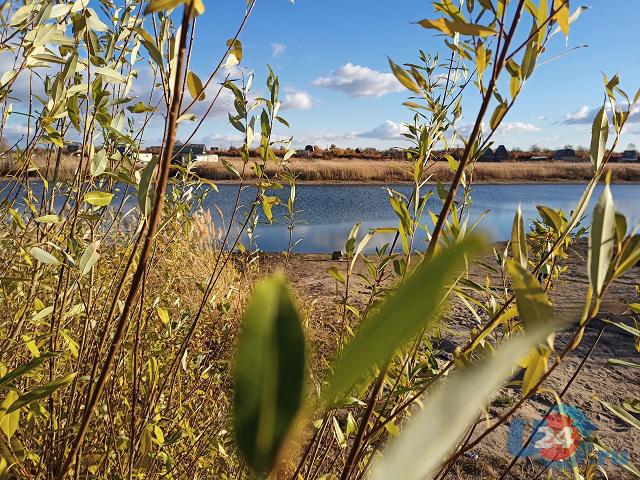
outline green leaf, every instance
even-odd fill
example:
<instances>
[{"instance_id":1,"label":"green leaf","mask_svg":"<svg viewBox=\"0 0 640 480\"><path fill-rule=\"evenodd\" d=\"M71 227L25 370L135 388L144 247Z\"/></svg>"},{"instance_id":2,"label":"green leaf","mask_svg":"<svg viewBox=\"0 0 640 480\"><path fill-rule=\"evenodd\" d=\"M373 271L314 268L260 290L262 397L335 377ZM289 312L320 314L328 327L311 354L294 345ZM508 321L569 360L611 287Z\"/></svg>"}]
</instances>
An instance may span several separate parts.
<instances>
[{"instance_id":1,"label":"green leaf","mask_svg":"<svg viewBox=\"0 0 640 480\"><path fill-rule=\"evenodd\" d=\"M234 176L238 178L242 177L241 176L240 172L229 162L227 160L221 159L222 163L226 170Z\"/></svg>"},{"instance_id":2,"label":"green leaf","mask_svg":"<svg viewBox=\"0 0 640 480\"><path fill-rule=\"evenodd\" d=\"M158 159L155 155L150 162L145 167L142 172L138 192L138 203L142 215L146 217L151 211L154 199L154 191L150 187L154 172L155 169L158 163Z\"/></svg>"},{"instance_id":3,"label":"green leaf","mask_svg":"<svg viewBox=\"0 0 640 480\"><path fill-rule=\"evenodd\" d=\"M53 255L47 252L39 247L32 247L30 250L30 255L40 262L44 264L53 265L57 265L61 262Z\"/></svg>"},{"instance_id":4,"label":"green leaf","mask_svg":"<svg viewBox=\"0 0 640 480\"><path fill-rule=\"evenodd\" d=\"M594 209L592 216L591 230L589 240L589 278L594 294L599 297L604 292L602 292L612 258L616 241L615 224L615 213L613 200L609 185L607 183Z\"/></svg>"},{"instance_id":5,"label":"green leaf","mask_svg":"<svg viewBox=\"0 0 640 480\"><path fill-rule=\"evenodd\" d=\"M374 234L372 232L368 232L361 240L356 248L354 253L349 267L349 271L351 272L359 255L360 255Z\"/></svg>"},{"instance_id":6,"label":"green leaf","mask_svg":"<svg viewBox=\"0 0 640 480\"><path fill-rule=\"evenodd\" d=\"M11 413L20 409L21 408L41 399L49 396L57 390L69 384L74 379L77 373L75 372L63 377L59 378L43 386L38 387L26 394L22 395L14 402L8 410L7 413Z\"/></svg>"},{"instance_id":7,"label":"green leaf","mask_svg":"<svg viewBox=\"0 0 640 480\"><path fill-rule=\"evenodd\" d=\"M590 150L590 155L594 169L596 171L600 169L604 157L609 131L609 123L607 114L604 106L603 105L594 119L592 126L592 132Z\"/></svg>"},{"instance_id":8,"label":"green leaf","mask_svg":"<svg viewBox=\"0 0 640 480\"><path fill-rule=\"evenodd\" d=\"M527 245L523 219L522 216L521 207L519 206L515 216L512 228L511 241L511 246L513 254L513 259L524 269L526 269L528 264L528 245Z\"/></svg>"},{"instance_id":9,"label":"green leaf","mask_svg":"<svg viewBox=\"0 0 640 480\"><path fill-rule=\"evenodd\" d=\"M138 102L132 106L127 107L128 110L132 113L140 113L151 112L155 110L155 109L151 107L146 105L144 102L140 101L141 102Z\"/></svg>"},{"instance_id":10,"label":"green leaf","mask_svg":"<svg viewBox=\"0 0 640 480\"><path fill-rule=\"evenodd\" d=\"M92 205L102 207L106 206L110 204L112 200L114 195L110 193L106 192L98 191L91 191L86 193L84 197L84 201Z\"/></svg>"},{"instance_id":11,"label":"green leaf","mask_svg":"<svg viewBox=\"0 0 640 480\"><path fill-rule=\"evenodd\" d=\"M402 431L400 436L392 442L374 469L371 478L375 480L399 479L408 480L420 480L432 477L440 466L441 462L446 459L460 442L471 424L475 422L496 391L523 355L552 332L552 325L538 325L523 336L511 339L490 357L476 364L458 370L437 389L429 392L429 398L425 401L426 407L414 415Z\"/></svg>"},{"instance_id":12,"label":"green leaf","mask_svg":"<svg viewBox=\"0 0 640 480\"><path fill-rule=\"evenodd\" d=\"M491 117L490 122L490 126L491 130L496 130L502 120L506 114L509 106L505 103L499 103L496 107Z\"/></svg>"},{"instance_id":13,"label":"green leaf","mask_svg":"<svg viewBox=\"0 0 640 480\"><path fill-rule=\"evenodd\" d=\"M611 358L613 359L608 359L607 364L617 366L622 366L632 368L640 368L640 364L618 359L615 359Z\"/></svg>"},{"instance_id":14,"label":"green leaf","mask_svg":"<svg viewBox=\"0 0 640 480\"><path fill-rule=\"evenodd\" d=\"M100 256L98 252L98 245L96 241L87 245L83 254L80 259L78 266L81 276L85 275L90 272L94 265L98 260Z\"/></svg>"},{"instance_id":15,"label":"green leaf","mask_svg":"<svg viewBox=\"0 0 640 480\"><path fill-rule=\"evenodd\" d=\"M35 221L39 223L56 224L62 223L65 219L59 215L51 214L50 215L46 215L35 218Z\"/></svg>"},{"instance_id":16,"label":"green leaf","mask_svg":"<svg viewBox=\"0 0 640 480\"><path fill-rule=\"evenodd\" d=\"M344 284L346 280L344 275L341 270L334 266L335 267L331 267L325 271L328 273L337 281Z\"/></svg>"},{"instance_id":17,"label":"green leaf","mask_svg":"<svg viewBox=\"0 0 640 480\"><path fill-rule=\"evenodd\" d=\"M549 207L545 206L536 206L537 209L545 224L553 228L556 233L560 233L562 230L562 226L563 222L560 214L553 209Z\"/></svg>"},{"instance_id":18,"label":"green leaf","mask_svg":"<svg viewBox=\"0 0 640 480\"><path fill-rule=\"evenodd\" d=\"M245 312L235 361L234 426L238 445L247 463L257 472L268 472L273 465L282 444L302 403L305 360L305 341L298 313L282 277L275 276L258 283Z\"/></svg>"},{"instance_id":19,"label":"green leaf","mask_svg":"<svg viewBox=\"0 0 640 480\"><path fill-rule=\"evenodd\" d=\"M126 83L127 79L124 75L120 74L117 70L107 67L94 67L93 72L97 75L101 75L107 79L105 80L117 83Z\"/></svg>"},{"instance_id":20,"label":"green leaf","mask_svg":"<svg viewBox=\"0 0 640 480\"><path fill-rule=\"evenodd\" d=\"M640 420L632 414L621 407L602 400L598 398L598 401L608 410L616 416L628 424L636 428L640 429Z\"/></svg>"},{"instance_id":21,"label":"green leaf","mask_svg":"<svg viewBox=\"0 0 640 480\"><path fill-rule=\"evenodd\" d=\"M90 168L90 172L92 176L98 176L102 174L105 170L107 165L108 159L106 151L103 148L93 155L91 159Z\"/></svg>"},{"instance_id":22,"label":"green leaf","mask_svg":"<svg viewBox=\"0 0 640 480\"><path fill-rule=\"evenodd\" d=\"M537 324L551 321L555 318L553 308L546 294L538 281L533 275L518 264L511 260L507 260L507 268L512 281L512 286L514 290L519 314L526 327Z\"/></svg>"},{"instance_id":23,"label":"green leaf","mask_svg":"<svg viewBox=\"0 0 640 480\"><path fill-rule=\"evenodd\" d=\"M343 394L371 370L374 365L378 365L389 359L395 351L408 341L422 329L431 325L435 322L444 300L447 285L464 266L468 256L476 255L484 248L485 243L479 236L470 236L459 243L424 262L398 290L388 298L377 313L366 319L350 343L346 345L342 355L335 363L334 373L330 381L330 387L326 392L326 399L331 402L339 395Z\"/></svg>"},{"instance_id":24,"label":"green leaf","mask_svg":"<svg viewBox=\"0 0 640 480\"><path fill-rule=\"evenodd\" d=\"M186 80L188 89L191 96L194 100L201 101L205 99L205 94L202 82L198 76L194 72L190 71L187 73Z\"/></svg>"},{"instance_id":25,"label":"green leaf","mask_svg":"<svg viewBox=\"0 0 640 480\"><path fill-rule=\"evenodd\" d=\"M8 373L0 378L0 387L4 386L8 384L12 381L19 378L33 370L49 359L57 356L61 353L57 352L47 352L33 359Z\"/></svg>"},{"instance_id":26,"label":"green leaf","mask_svg":"<svg viewBox=\"0 0 640 480\"><path fill-rule=\"evenodd\" d=\"M398 81L406 88L416 93L420 93L420 89L416 83L413 80L409 74L407 74L405 70L396 64L388 57L388 61L391 68L392 72Z\"/></svg>"},{"instance_id":27,"label":"green leaf","mask_svg":"<svg viewBox=\"0 0 640 480\"><path fill-rule=\"evenodd\" d=\"M618 277L628 270L636 265L640 260L640 235L635 235L627 240L625 243L620 253L617 267L615 271L615 277Z\"/></svg>"}]
</instances>

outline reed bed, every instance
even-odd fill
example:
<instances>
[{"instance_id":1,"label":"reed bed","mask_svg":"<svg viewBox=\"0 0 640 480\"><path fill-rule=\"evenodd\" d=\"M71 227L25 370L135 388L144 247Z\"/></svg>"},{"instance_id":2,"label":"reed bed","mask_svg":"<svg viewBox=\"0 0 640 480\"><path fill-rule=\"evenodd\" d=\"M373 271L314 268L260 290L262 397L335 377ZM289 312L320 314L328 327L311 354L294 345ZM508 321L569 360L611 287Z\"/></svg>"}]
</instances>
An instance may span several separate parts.
<instances>
[{"instance_id":1,"label":"reed bed","mask_svg":"<svg viewBox=\"0 0 640 480\"><path fill-rule=\"evenodd\" d=\"M292 172L296 174L299 181L336 183L345 182L406 182L414 180L406 162L399 161L373 161L356 159L348 160L317 160L297 159L292 164ZM474 167L474 181L484 183L554 182L585 182L590 180L593 174L593 169L591 163L547 162L506 162L476 163ZM612 182L640 182L640 164L609 164L606 169L612 171ZM196 169L199 175L214 180L232 180L236 178L220 163L198 165ZM438 162L429 168L431 182L446 182L451 180L453 173L446 162ZM225 159L236 168L241 168L241 161L234 159ZM247 177L253 176L251 171Z\"/></svg>"}]
</instances>

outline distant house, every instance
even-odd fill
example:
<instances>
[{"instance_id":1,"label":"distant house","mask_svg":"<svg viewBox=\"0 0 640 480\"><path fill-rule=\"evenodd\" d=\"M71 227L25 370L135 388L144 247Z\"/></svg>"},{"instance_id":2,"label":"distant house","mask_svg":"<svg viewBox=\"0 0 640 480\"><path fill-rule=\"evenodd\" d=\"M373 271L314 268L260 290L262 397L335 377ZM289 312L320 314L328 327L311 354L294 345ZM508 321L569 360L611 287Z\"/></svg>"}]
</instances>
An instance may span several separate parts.
<instances>
[{"instance_id":1,"label":"distant house","mask_svg":"<svg viewBox=\"0 0 640 480\"><path fill-rule=\"evenodd\" d=\"M203 155L196 155L194 160L197 162L212 163L218 163L219 159L219 155L217 154L205 154Z\"/></svg>"},{"instance_id":2,"label":"distant house","mask_svg":"<svg viewBox=\"0 0 640 480\"><path fill-rule=\"evenodd\" d=\"M393 159L403 159L404 157L404 150L400 148L394 147L387 150L383 153L383 157Z\"/></svg>"},{"instance_id":3,"label":"distant house","mask_svg":"<svg viewBox=\"0 0 640 480\"><path fill-rule=\"evenodd\" d=\"M494 156L494 161L498 162L502 162L507 161L510 159L510 155L508 151L504 145L500 145L496 150Z\"/></svg>"},{"instance_id":4,"label":"distant house","mask_svg":"<svg viewBox=\"0 0 640 480\"><path fill-rule=\"evenodd\" d=\"M80 150L82 146L80 143L76 142L70 142L65 145L64 149L64 153L74 153L80 151Z\"/></svg>"},{"instance_id":5,"label":"distant house","mask_svg":"<svg viewBox=\"0 0 640 480\"><path fill-rule=\"evenodd\" d=\"M494 151L489 147L482 154L478 159L479 162L490 162L494 161L495 155Z\"/></svg>"},{"instance_id":6,"label":"distant house","mask_svg":"<svg viewBox=\"0 0 640 480\"><path fill-rule=\"evenodd\" d=\"M638 152L635 150L625 150L621 158L620 159L621 162L638 162L639 158L638 157Z\"/></svg>"},{"instance_id":7,"label":"distant house","mask_svg":"<svg viewBox=\"0 0 640 480\"><path fill-rule=\"evenodd\" d=\"M190 156L194 160L199 155L204 155L206 151L206 146L203 144L190 144L183 144L175 145L173 149L173 153L174 161L181 162L183 161L185 157Z\"/></svg>"},{"instance_id":8,"label":"distant house","mask_svg":"<svg viewBox=\"0 0 640 480\"><path fill-rule=\"evenodd\" d=\"M555 151L553 156L553 160L563 161L570 162L579 162L583 160L582 157L577 156L576 151L572 148L565 147L567 148L560 149Z\"/></svg>"}]
</instances>

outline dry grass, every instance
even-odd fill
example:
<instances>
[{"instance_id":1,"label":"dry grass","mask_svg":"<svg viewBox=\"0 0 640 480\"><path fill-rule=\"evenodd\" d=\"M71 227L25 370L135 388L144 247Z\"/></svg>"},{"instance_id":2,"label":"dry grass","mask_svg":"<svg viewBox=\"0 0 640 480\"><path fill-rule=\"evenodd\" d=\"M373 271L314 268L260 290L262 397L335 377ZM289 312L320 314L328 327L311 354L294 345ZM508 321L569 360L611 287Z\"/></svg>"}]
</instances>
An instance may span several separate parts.
<instances>
[{"instance_id":1,"label":"dry grass","mask_svg":"<svg viewBox=\"0 0 640 480\"><path fill-rule=\"evenodd\" d=\"M322 160L294 159L290 166L301 182L349 183L368 182L412 182L412 174L406 162L394 160L379 161L358 159ZM586 182L591 179L593 171L590 163L552 162L532 162L517 161L497 163L491 162L475 164L474 183L522 183L543 181L548 182ZM640 163L630 164L610 163L606 169L612 171L612 182L640 182ZM221 162L196 165L195 171L204 178L221 181L233 181L237 179ZM449 182L453 174L446 162L437 162L428 169L432 182ZM78 165L78 156L64 156L57 178L64 179L73 178ZM5 156L0 162L0 173L4 175L15 175L19 170L18 166ZM40 169L42 175L50 179L53 175L53 166L47 171L46 158L34 158L32 164ZM243 162L238 158L224 158L240 172ZM255 178L255 173L250 169L246 169L248 179ZM270 174L274 173L275 166L271 165L266 169Z\"/></svg>"},{"instance_id":2,"label":"dry grass","mask_svg":"<svg viewBox=\"0 0 640 480\"><path fill-rule=\"evenodd\" d=\"M334 160L293 160L292 167L293 172L298 175L298 180L304 182L395 182L412 181L412 175L403 161ZM550 182L585 182L591 179L593 172L591 163L545 162L507 162L503 163L476 163L473 180L482 183L510 183L545 181ZM610 164L606 169L612 171L612 180L619 182L640 182L640 164ZM196 169L201 176L216 180L233 180L234 176L223 167L222 163L197 166ZM431 182L445 182L451 180L452 172L445 162L439 162L430 167ZM242 164L238 159L227 159L231 164L240 169Z\"/></svg>"}]
</instances>

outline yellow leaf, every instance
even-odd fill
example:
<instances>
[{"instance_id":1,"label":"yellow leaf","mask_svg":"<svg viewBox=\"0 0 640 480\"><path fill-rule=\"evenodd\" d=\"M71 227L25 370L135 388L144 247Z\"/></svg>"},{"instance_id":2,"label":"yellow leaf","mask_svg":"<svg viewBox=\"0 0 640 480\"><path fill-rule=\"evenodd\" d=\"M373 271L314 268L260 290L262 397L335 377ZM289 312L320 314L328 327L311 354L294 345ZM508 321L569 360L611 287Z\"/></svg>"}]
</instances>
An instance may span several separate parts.
<instances>
[{"instance_id":1,"label":"yellow leaf","mask_svg":"<svg viewBox=\"0 0 640 480\"><path fill-rule=\"evenodd\" d=\"M19 396L17 392L9 390L6 396L0 405L0 429L10 440L18 427L20 411L15 411L9 414L5 414L13 403Z\"/></svg>"},{"instance_id":2,"label":"yellow leaf","mask_svg":"<svg viewBox=\"0 0 640 480\"><path fill-rule=\"evenodd\" d=\"M554 10L559 9L554 17L565 36L568 37L569 31L569 2L564 0L554 0Z\"/></svg>"},{"instance_id":3,"label":"yellow leaf","mask_svg":"<svg viewBox=\"0 0 640 480\"><path fill-rule=\"evenodd\" d=\"M522 393L524 397L535 387L542 377L547 371L548 362L550 354L549 350L545 348L539 348L530 354L522 383Z\"/></svg>"},{"instance_id":4,"label":"yellow leaf","mask_svg":"<svg viewBox=\"0 0 640 480\"><path fill-rule=\"evenodd\" d=\"M418 22L423 28L432 29L436 29L448 35L452 35L455 33L459 33L463 35L478 36L485 37L495 35L496 31L490 27L478 24L471 24L457 18L455 20L451 21L444 18L440 18L435 20L424 19Z\"/></svg>"}]
</instances>

